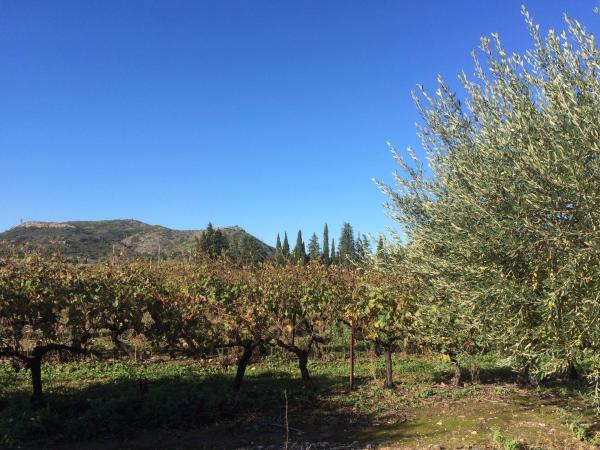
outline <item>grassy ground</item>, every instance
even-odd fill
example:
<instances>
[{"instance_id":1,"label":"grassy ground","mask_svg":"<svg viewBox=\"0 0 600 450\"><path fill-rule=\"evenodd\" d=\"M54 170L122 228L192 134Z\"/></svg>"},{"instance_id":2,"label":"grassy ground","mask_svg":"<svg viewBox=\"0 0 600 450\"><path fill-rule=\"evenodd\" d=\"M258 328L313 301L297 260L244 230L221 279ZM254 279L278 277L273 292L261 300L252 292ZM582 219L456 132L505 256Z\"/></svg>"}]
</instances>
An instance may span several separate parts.
<instances>
[{"instance_id":1,"label":"grassy ground","mask_svg":"<svg viewBox=\"0 0 600 450\"><path fill-rule=\"evenodd\" d=\"M394 363L396 387L391 390L382 389L383 361L360 357L356 365L357 385L352 393L347 390L347 361L313 362L309 366L316 385L315 392L306 392L302 386L294 360L272 356L249 367L241 392L235 396L229 388L235 367L208 367L192 361L155 362L144 364L117 362L82 362L45 365L44 376L48 406L34 413L29 408L29 374L25 371L16 372L9 363L0 365L0 441L6 447L67 449L233 448L281 447L285 444L286 398L290 448L307 448L307 441L314 448L363 448L368 445L397 448L427 448L433 444L448 448L595 448L596 430L599 425L587 401L588 395L586 386L560 384L528 389L516 387L511 371L498 366L493 359L479 361L481 383L457 388L447 385L452 371L448 363L438 358L418 357L396 357Z\"/></svg>"}]
</instances>

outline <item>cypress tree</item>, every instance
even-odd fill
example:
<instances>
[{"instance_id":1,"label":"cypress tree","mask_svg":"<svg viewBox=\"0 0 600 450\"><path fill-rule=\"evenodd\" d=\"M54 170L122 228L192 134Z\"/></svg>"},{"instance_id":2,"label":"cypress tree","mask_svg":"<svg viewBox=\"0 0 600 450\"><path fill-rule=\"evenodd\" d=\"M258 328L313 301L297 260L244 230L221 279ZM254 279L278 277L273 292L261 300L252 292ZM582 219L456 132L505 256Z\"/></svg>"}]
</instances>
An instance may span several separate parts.
<instances>
[{"instance_id":1,"label":"cypress tree","mask_svg":"<svg viewBox=\"0 0 600 450\"><path fill-rule=\"evenodd\" d=\"M282 251L282 249L280 237L279 233L277 234L276 243L276 251Z\"/></svg>"},{"instance_id":2,"label":"cypress tree","mask_svg":"<svg viewBox=\"0 0 600 450\"><path fill-rule=\"evenodd\" d=\"M297 236L297 238L295 246L293 252L293 257L296 262L301 261L299 262L304 262L306 258L306 254L305 249L304 242L303 242L301 230L299 230Z\"/></svg>"},{"instance_id":3,"label":"cypress tree","mask_svg":"<svg viewBox=\"0 0 600 450\"><path fill-rule=\"evenodd\" d=\"M288 239L287 232L284 232L284 238L283 242L282 249L283 256L287 259L290 255L290 247Z\"/></svg>"},{"instance_id":4,"label":"cypress tree","mask_svg":"<svg viewBox=\"0 0 600 450\"><path fill-rule=\"evenodd\" d=\"M316 261L320 260L321 255L320 252L320 247L316 233L313 233L309 242L308 248L309 252L309 257L311 261Z\"/></svg>"},{"instance_id":5,"label":"cypress tree","mask_svg":"<svg viewBox=\"0 0 600 450\"><path fill-rule=\"evenodd\" d=\"M281 265L285 262L285 258L283 254L282 246L279 233L278 235L277 233L276 247L275 252L275 260L278 265Z\"/></svg>"},{"instance_id":6,"label":"cypress tree","mask_svg":"<svg viewBox=\"0 0 600 450\"><path fill-rule=\"evenodd\" d=\"M348 264L356 259L356 252L355 243L354 239L352 226L348 223L344 223L341 234L338 249L338 255L339 263L343 265L347 265Z\"/></svg>"},{"instance_id":7,"label":"cypress tree","mask_svg":"<svg viewBox=\"0 0 600 450\"><path fill-rule=\"evenodd\" d=\"M331 244L331 254L329 260L330 258L330 264L335 264L337 263L337 259L335 247L335 241L332 237Z\"/></svg>"},{"instance_id":8,"label":"cypress tree","mask_svg":"<svg viewBox=\"0 0 600 450\"><path fill-rule=\"evenodd\" d=\"M330 263L330 259L329 240L328 225L326 224L324 225L323 238L323 242L322 257L323 261L326 265Z\"/></svg>"}]
</instances>

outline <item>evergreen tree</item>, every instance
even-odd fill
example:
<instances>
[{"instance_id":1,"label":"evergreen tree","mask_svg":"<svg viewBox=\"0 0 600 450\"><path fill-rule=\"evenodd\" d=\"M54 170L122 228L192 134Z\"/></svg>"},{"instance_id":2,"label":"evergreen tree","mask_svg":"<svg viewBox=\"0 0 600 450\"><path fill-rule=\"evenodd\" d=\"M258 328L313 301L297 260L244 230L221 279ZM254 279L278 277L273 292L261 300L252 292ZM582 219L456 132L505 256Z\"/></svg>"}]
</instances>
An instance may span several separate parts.
<instances>
[{"instance_id":1,"label":"evergreen tree","mask_svg":"<svg viewBox=\"0 0 600 450\"><path fill-rule=\"evenodd\" d=\"M347 265L356 259L356 252L355 243L354 239L352 226L348 223L344 223L342 230L338 247L338 255L339 263L343 265Z\"/></svg>"},{"instance_id":2,"label":"evergreen tree","mask_svg":"<svg viewBox=\"0 0 600 450\"><path fill-rule=\"evenodd\" d=\"M284 238L282 248L283 257L287 259L290 255L290 247L288 239L287 232L284 232Z\"/></svg>"},{"instance_id":3,"label":"evergreen tree","mask_svg":"<svg viewBox=\"0 0 600 450\"><path fill-rule=\"evenodd\" d=\"M317 261L321 259L320 247L316 233L313 233L309 242L308 249L309 253L309 257L311 261Z\"/></svg>"},{"instance_id":4,"label":"evergreen tree","mask_svg":"<svg viewBox=\"0 0 600 450\"><path fill-rule=\"evenodd\" d=\"M261 262L265 260L267 256L264 249L259 241L255 238L250 235L246 234L241 238L241 243L239 247L239 253L238 262L245 264L255 264Z\"/></svg>"},{"instance_id":5,"label":"evergreen tree","mask_svg":"<svg viewBox=\"0 0 600 450\"><path fill-rule=\"evenodd\" d=\"M295 246L293 252L293 257L296 262L301 261L299 262L304 262L306 258L305 246L303 241L302 236L301 230L299 230L297 236L297 238Z\"/></svg>"},{"instance_id":6,"label":"evergreen tree","mask_svg":"<svg viewBox=\"0 0 600 450\"><path fill-rule=\"evenodd\" d=\"M368 238L364 233L362 236L362 248L365 256L369 256L372 255L371 246L370 242Z\"/></svg>"},{"instance_id":7,"label":"evergreen tree","mask_svg":"<svg viewBox=\"0 0 600 450\"><path fill-rule=\"evenodd\" d=\"M330 264L336 264L337 262L337 257L336 252L335 241L332 237L331 244L331 254L329 260Z\"/></svg>"},{"instance_id":8,"label":"evergreen tree","mask_svg":"<svg viewBox=\"0 0 600 450\"><path fill-rule=\"evenodd\" d=\"M356 255L359 261L363 261L366 257L371 251L369 243L367 236L363 234L362 236L357 232L355 241Z\"/></svg>"},{"instance_id":9,"label":"evergreen tree","mask_svg":"<svg viewBox=\"0 0 600 450\"><path fill-rule=\"evenodd\" d=\"M214 234L213 239L213 250L215 257L220 256L226 252L229 246L227 239L221 230L217 229Z\"/></svg>"},{"instance_id":10,"label":"evergreen tree","mask_svg":"<svg viewBox=\"0 0 600 450\"><path fill-rule=\"evenodd\" d=\"M325 224L323 234L323 242L322 257L323 261L325 264L329 264L330 260L329 239L328 226L329 225Z\"/></svg>"},{"instance_id":11,"label":"evergreen tree","mask_svg":"<svg viewBox=\"0 0 600 450\"><path fill-rule=\"evenodd\" d=\"M285 263L285 259L279 234L277 234L276 246L275 253L275 261L278 265L282 265Z\"/></svg>"},{"instance_id":12,"label":"evergreen tree","mask_svg":"<svg viewBox=\"0 0 600 450\"><path fill-rule=\"evenodd\" d=\"M364 247L363 245L363 241L361 238L360 233L357 233L357 235L355 241L355 254L358 259L361 260L366 256L366 252Z\"/></svg>"},{"instance_id":13,"label":"evergreen tree","mask_svg":"<svg viewBox=\"0 0 600 450\"><path fill-rule=\"evenodd\" d=\"M198 245L201 252L209 256L210 258L215 259L222 255L223 252L227 250L228 246L227 240L221 230L215 230L211 222L209 222L206 229L202 234L198 242Z\"/></svg>"},{"instance_id":14,"label":"evergreen tree","mask_svg":"<svg viewBox=\"0 0 600 450\"><path fill-rule=\"evenodd\" d=\"M199 242L200 251L205 254L210 256L211 247L212 239L213 241L214 230L213 226L211 222L209 222L206 229L200 237Z\"/></svg>"}]
</instances>

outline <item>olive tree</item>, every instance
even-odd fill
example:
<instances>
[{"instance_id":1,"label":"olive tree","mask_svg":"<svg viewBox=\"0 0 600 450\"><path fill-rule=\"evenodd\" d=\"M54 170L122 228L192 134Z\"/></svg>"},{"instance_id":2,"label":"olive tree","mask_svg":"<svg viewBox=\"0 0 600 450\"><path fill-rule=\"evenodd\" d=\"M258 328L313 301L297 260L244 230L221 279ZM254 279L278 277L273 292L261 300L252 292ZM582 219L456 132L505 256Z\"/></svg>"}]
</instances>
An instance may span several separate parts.
<instances>
[{"instance_id":1,"label":"olive tree","mask_svg":"<svg viewBox=\"0 0 600 450\"><path fill-rule=\"evenodd\" d=\"M389 213L400 223L409 242L407 258L414 273L428 283L430 303L463 317L453 325L457 335L468 333L461 326L475 326L506 354L513 366L543 376L563 371L573 362L598 353L600 343L597 322L600 311L600 231L600 53L593 35L575 20L565 17L567 31L542 36L524 8L523 13L533 41L531 50L522 55L508 53L497 35L480 40L485 63L474 53L474 80L463 73L459 77L466 97L462 102L441 77L434 95L422 88L414 98L423 120L417 130L427 157L427 168L410 148L408 159L391 148L402 172L395 174L396 186L380 185L389 196Z\"/></svg>"}]
</instances>

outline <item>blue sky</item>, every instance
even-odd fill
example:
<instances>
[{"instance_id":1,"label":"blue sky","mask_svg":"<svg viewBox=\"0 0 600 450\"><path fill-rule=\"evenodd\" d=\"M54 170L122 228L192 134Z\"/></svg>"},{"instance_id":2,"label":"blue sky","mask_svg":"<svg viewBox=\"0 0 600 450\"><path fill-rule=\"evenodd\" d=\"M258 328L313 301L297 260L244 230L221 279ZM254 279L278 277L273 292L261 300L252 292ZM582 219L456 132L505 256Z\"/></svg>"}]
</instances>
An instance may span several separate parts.
<instances>
[{"instance_id":1,"label":"blue sky","mask_svg":"<svg viewBox=\"0 0 600 450\"><path fill-rule=\"evenodd\" d=\"M300 227L307 238L327 221L335 238L345 220L352 223L356 231L378 233L391 224L381 207L385 199L372 183L372 177L388 180L395 167L385 143L389 140L401 149L417 143L413 124L418 118L409 93L419 81L432 89L438 72L454 84L460 70L473 73L469 55L481 36L498 31L508 50L521 51L530 45L520 13L520 1L215 1L0 0L0 231L16 225L21 220L69 220L131 218L180 229L202 228L210 220L217 226L240 225L272 245L277 232L287 230L292 240ZM542 28L562 28L562 12L566 12L597 32L600 19L592 13L598 1L534 0L525 3Z\"/></svg>"}]
</instances>

